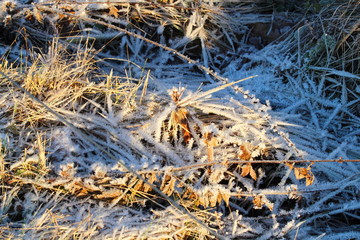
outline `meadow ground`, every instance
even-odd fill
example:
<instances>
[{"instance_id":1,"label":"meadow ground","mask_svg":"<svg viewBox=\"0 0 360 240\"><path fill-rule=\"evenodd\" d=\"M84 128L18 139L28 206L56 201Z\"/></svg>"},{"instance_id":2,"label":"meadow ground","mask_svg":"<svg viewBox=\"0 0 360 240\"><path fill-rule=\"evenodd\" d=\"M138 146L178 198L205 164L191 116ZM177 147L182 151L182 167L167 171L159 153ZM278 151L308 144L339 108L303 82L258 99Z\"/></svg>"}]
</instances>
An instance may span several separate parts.
<instances>
[{"instance_id":1,"label":"meadow ground","mask_svg":"<svg viewBox=\"0 0 360 240\"><path fill-rule=\"evenodd\" d=\"M0 239L359 239L360 123L360 3L354 0L330 1L279 1L275 0L203 1L40 1L13 0L0 2Z\"/></svg>"}]
</instances>

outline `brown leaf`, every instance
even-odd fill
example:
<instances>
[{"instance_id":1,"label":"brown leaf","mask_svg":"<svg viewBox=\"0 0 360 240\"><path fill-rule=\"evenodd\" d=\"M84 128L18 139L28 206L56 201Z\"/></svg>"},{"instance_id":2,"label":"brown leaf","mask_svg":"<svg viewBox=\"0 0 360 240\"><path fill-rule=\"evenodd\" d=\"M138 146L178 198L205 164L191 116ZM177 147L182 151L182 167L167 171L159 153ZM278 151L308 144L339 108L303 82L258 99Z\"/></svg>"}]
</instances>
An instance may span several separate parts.
<instances>
[{"instance_id":1,"label":"brown leaf","mask_svg":"<svg viewBox=\"0 0 360 240\"><path fill-rule=\"evenodd\" d=\"M250 172L250 168L252 168L251 164L247 164L241 167L241 176L243 177L247 176Z\"/></svg>"},{"instance_id":2,"label":"brown leaf","mask_svg":"<svg viewBox=\"0 0 360 240\"><path fill-rule=\"evenodd\" d=\"M313 174L312 173L307 176L306 177L306 186L312 185L314 181L315 178Z\"/></svg>"},{"instance_id":3,"label":"brown leaf","mask_svg":"<svg viewBox=\"0 0 360 240\"><path fill-rule=\"evenodd\" d=\"M285 165L289 167L291 171L292 169L293 171L294 163L291 163L285 162Z\"/></svg>"},{"instance_id":4,"label":"brown leaf","mask_svg":"<svg viewBox=\"0 0 360 240\"><path fill-rule=\"evenodd\" d=\"M208 191L207 196L209 200L209 206L211 207L215 207L217 202L218 194L218 192L216 192Z\"/></svg>"},{"instance_id":5,"label":"brown leaf","mask_svg":"<svg viewBox=\"0 0 360 240\"><path fill-rule=\"evenodd\" d=\"M156 179L156 173L149 173L147 176L147 181L151 184L153 184ZM144 184L144 192L148 192L152 190L152 187L148 184Z\"/></svg>"},{"instance_id":6,"label":"brown leaf","mask_svg":"<svg viewBox=\"0 0 360 240\"><path fill-rule=\"evenodd\" d=\"M226 206L230 206L229 205L230 194L222 194L224 193L221 194L223 199L226 204Z\"/></svg>"},{"instance_id":7,"label":"brown leaf","mask_svg":"<svg viewBox=\"0 0 360 240\"><path fill-rule=\"evenodd\" d=\"M207 198L206 198L202 196L201 195L198 199L198 205L202 205L204 207L208 207L208 202Z\"/></svg>"},{"instance_id":8,"label":"brown leaf","mask_svg":"<svg viewBox=\"0 0 360 240\"><path fill-rule=\"evenodd\" d=\"M260 195L258 195L253 198L254 209L261 209L264 203L262 199L262 196Z\"/></svg>"},{"instance_id":9,"label":"brown leaf","mask_svg":"<svg viewBox=\"0 0 360 240\"><path fill-rule=\"evenodd\" d=\"M251 153L249 149L249 146L247 146L244 144L240 146L240 149L242 153L239 156L240 159L243 160L250 160L251 156Z\"/></svg>"},{"instance_id":10,"label":"brown leaf","mask_svg":"<svg viewBox=\"0 0 360 240\"><path fill-rule=\"evenodd\" d=\"M189 114L186 108L183 107L176 110L171 113L170 122L170 129L174 130L173 131L173 135L178 134L176 133L178 128L179 127L180 127L183 139L186 144L189 143L189 142L192 137L191 132L189 126L188 117L189 119Z\"/></svg>"},{"instance_id":11,"label":"brown leaf","mask_svg":"<svg viewBox=\"0 0 360 240\"><path fill-rule=\"evenodd\" d=\"M216 137L213 134L213 133L206 132L204 135L204 143L208 146L213 147L217 146L218 142Z\"/></svg>"},{"instance_id":12,"label":"brown leaf","mask_svg":"<svg viewBox=\"0 0 360 240\"><path fill-rule=\"evenodd\" d=\"M82 189L77 195L77 197L82 197L87 195L88 193L89 192L85 189Z\"/></svg>"},{"instance_id":13,"label":"brown leaf","mask_svg":"<svg viewBox=\"0 0 360 240\"><path fill-rule=\"evenodd\" d=\"M160 190L163 190L167 183L168 182L170 181L172 177L169 175L165 174L163 178L162 177L162 182L160 188Z\"/></svg>"},{"instance_id":14,"label":"brown leaf","mask_svg":"<svg viewBox=\"0 0 360 240\"><path fill-rule=\"evenodd\" d=\"M305 178L308 174L308 169L304 168L299 168L295 167L294 170L294 172L296 179L300 179Z\"/></svg>"},{"instance_id":15,"label":"brown leaf","mask_svg":"<svg viewBox=\"0 0 360 240\"><path fill-rule=\"evenodd\" d=\"M294 172L296 179L299 179L306 178L306 186L307 186L311 185L314 181L315 178L312 172L311 171L311 167L309 166L306 168L302 168L304 167L298 168L294 168Z\"/></svg>"},{"instance_id":16,"label":"brown leaf","mask_svg":"<svg viewBox=\"0 0 360 240\"><path fill-rule=\"evenodd\" d=\"M216 137L214 137L213 133L206 132L203 137L204 138L204 142L207 146L207 153L208 161L210 162L214 161L214 148L218 143Z\"/></svg>"},{"instance_id":17,"label":"brown leaf","mask_svg":"<svg viewBox=\"0 0 360 240\"><path fill-rule=\"evenodd\" d=\"M115 16L113 17L118 18L119 16L118 12L120 11L114 6L110 6L109 9L109 14Z\"/></svg>"},{"instance_id":18,"label":"brown leaf","mask_svg":"<svg viewBox=\"0 0 360 240\"><path fill-rule=\"evenodd\" d=\"M111 199L121 196L123 193L123 191L116 189L111 189L113 190L109 190L100 194L95 195L95 198L98 199Z\"/></svg>"},{"instance_id":19,"label":"brown leaf","mask_svg":"<svg viewBox=\"0 0 360 240\"><path fill-rule=\"evenodd\" d=\"M43 17L40 11L35 7L33 9L34 16L38 22L42 23L43 25Z\"/></svg>"},{"instance_id":20,"label":"brown leaf","mask_svg":"<svg viewBox=\"0 0 360 240\"><path fill-rule=\"evenodd\" d=\"M219 190L217 197L217 203L219 203L219 205L222 201L223 199L222 194Z\"/></svg>"},{"instance_id":21,"label":"brown leaf","mask_svg":"<svg viewBox=\"0 0 360 240\"><path fill-rule=\"evenodd\" d=\"M138 180L138 181L133 188L134 192L139 191L141 191L143 186L144 186L144 182L142 180Z\"/></svg>"},{"instance_id":22,"label":"brown leaf","mask_svg":"<svg viewBox=\"0 0 360 240\"><path fill-rule=\"evenodd\" d=\"M250 166L250 175L252 179L256 181L257 179L257 175L255 171L251 165Z\"/></svg>"},{"instance_id":23,"label":"brown leaf","mask_svg":"<svg viewBox=\"0 0 360 240\"><path fill-rule=\"evenodd\" d=\"M169 196L171 196L171 195L174 191L176 180L176 179L168 175L167 174L164 178L161 188L160 188L163 192L165 194Z\"/></svg>"},{"instance_id":24,"label":"brown leaf","mask_svg":"<svg viewBox=\"0 0 360 240\"><path fill-rule=\"evenodd\" d=\"M112 179L113 181L113 179L109 177L105 177L101 179L98 179L98 181L97 179L96 184L104 184L109 183Z\"/></svg>"}]
</instances>

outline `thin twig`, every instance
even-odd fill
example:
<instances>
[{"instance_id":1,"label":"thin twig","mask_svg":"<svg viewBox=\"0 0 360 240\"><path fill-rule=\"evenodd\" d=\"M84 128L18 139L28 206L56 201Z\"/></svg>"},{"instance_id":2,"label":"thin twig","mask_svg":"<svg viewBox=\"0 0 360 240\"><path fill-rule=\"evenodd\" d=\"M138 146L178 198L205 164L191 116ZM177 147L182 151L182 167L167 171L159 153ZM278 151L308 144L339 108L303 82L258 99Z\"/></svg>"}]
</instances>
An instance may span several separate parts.
<instances>
[{"instance_id":1,"label":"thin twig","mask_svg":"<svg viewBox=\"0 0 360 240\"><path fill-rule=\"evenodd\" d=\"M279 160L274 159L270 160L239 160L221 161L217 161L204 163L189 165L183 167L173 168L171 170L167 169L162 171L169 171L173 172L178 171L182 171L195 168L202 168L207 166L211 166L219 164L249 164L247 163L254 164L258 163L265 164L276 164L297 163L308 163L310 164L322 162L336 162L340 163L347 162L360 162L360 159L340 159L320 160ZM156 171L160 171L162 170L158 170Z\"/></svg>"}]
</instances>

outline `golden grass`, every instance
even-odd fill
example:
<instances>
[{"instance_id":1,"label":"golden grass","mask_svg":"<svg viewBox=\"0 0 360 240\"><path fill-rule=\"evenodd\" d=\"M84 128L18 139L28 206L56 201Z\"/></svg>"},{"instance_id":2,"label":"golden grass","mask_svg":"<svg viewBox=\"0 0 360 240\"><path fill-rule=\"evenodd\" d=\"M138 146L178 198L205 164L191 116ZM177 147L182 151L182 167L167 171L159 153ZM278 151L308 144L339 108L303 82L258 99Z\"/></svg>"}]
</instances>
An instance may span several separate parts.
<instances>
[{"instance_id":1,"label":"golden grass","mask_svg":"<svg viewBox=\"0 0 360 240\"><path fill-rule=\"evenodd\" d=\"M190 216L171 207L171 202L153 189L156 188L193 214L202 222L223 233L224 218L214 209L225 209L233 213L241 210L246 213L241 206L248 206L248 212L254 209L263 209L258 213L267 218L273 209L272 195L284 195L281 203L296 207L290 200L295 198L300 200L305 191L298 191L296 187L287 191L276 191L264 187L245 191L247 184L260 184L261 180L274 187L281 181L296 181L287 177L293 173L295 179L306 180L306 185L311 185L314 180L310 162L303 162L307 167L294 166L290 160L275 159L275 152L284 157L291 149L278 149L272 145L271 137L257 141L258 146L253 146L245 140L256 138L257 129L262 128L268 129L270 124L249 107L238 103L239 108L223 106L223 102L211 103L207 97L216 92L240 82L227 83L224 78L216 77L227 84L202 92L196 92L184 97L181 90L170 92L172 104L148 93L149 71L140 79L113 75L113 71L104 72L96 66L101 62L95 55L91 47L79 47L76 54L64 49L71 49L70 45L64 46L62 41L55 39L47 52L34 57L30 66L13 67L5 59L0 66L0 70L49 107L92 137L109 152L114 152L125 158L126 154L140 158L147 154L160 156L160 169L145 169L135 172L147 182L123 170L115 177L106 171L97 169L92 173L78 173L76 165L64 163L59 172L52 172L51 150L54 139L51 132L64 126L63 122L50 113L41 105L2 78L0 92L4 93L0 106L9 123L5 131L16 144L6 144L5 140L0 143L1 210L4 215L17 212L14 204L25 200L25 191L50 198L48 208L26 226L16 229L18 236L12 233L12 228L1 226L0 231L9 239L25 236L28 231L44 238L54 239L56 235L65 238L87 238L96 237L102 227L92 219L90 211L78 221L66 222L71 212L65 215L61 206L72 202L90 208L89 201L97 207L104 204L110 208L139 206L147 210L146 203L166 210L152 210L151 218L143 222L160 228L125 230L116 235L131 238L138 237L158 239L165 238L183 239L187 238L208 239L212 234ZM232 46L231 38L226 37L222 31L232 30L221 8L191 3L187 7L159 1L155 3L133 4L107 4L103 9L93 10L90 15L107 12L111 17L119 18L121 12L137 28L146 25L153 27L172 27L201 40L210 49L222 42ZM350 19L351 25L343 28L341 33L350 29L346 35L340 34L334 49L323 48L317 54L327 61L327 67L337 69L342 65L346 71L358 72L358 68L350 61L357 58L358 47L354 40L358 23L353 20L348 8L341 13ZM66 9L60 5L60 9L51 13L73 22L73 12L79 7L74 5ZM213 123L220 132L227 132L228 138L203 130ZM48 14L40 4L33 17L39 21L43 21L42 15ZM191 29L190 18L201 17L208 20ZM78 135L73 142L84 148L89 147L87 140ZM280 132L280 137L295 149L293 154L288 156L296 158L296 148L288 137ZM260 165L277 163L290 167L288 172L279 167ZM194 159L187 159L185 152L192 152L198 164L194 164ZM234 193L231 183L243 188ZM146 130L160 121L159 129ZM201 69L215 76L208 68L201 65ZM347 86L355 88L356 84L351 82ZM185 55L178 53L184 60L188 59ZM194 9L199 10L198 15L192 13ZM250 129L244 133L243 125ZM251 232L251 228L244 227L245 231ZM340 61L331 60L336 55ZM103 23L98 20L87 23ZM172 167L180 163L186 166ZM63 16L58 13L66 10ZM86 22L85 17L78 20ZM210 31L216 25L216 31ZM355 106L349 106L352 112ZM223 158L232 155L232 159ZM323 191L334 191L330 188ZM104 158L104 162L111 160Z\"/></svg>"}]
</instances>

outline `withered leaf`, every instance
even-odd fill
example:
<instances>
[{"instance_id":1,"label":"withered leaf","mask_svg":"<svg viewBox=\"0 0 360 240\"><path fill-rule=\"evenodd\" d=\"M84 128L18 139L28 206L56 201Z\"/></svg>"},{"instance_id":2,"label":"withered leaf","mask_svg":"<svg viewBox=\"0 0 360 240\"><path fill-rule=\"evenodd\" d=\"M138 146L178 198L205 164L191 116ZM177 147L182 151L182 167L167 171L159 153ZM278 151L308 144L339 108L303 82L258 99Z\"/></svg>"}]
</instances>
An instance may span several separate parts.
<instances>
[{"instance_id":1,"label":"withered leaf","mask_svg":"<svg viewBox=\"0 0 360 240\"><path fill-rule=\"evenodd\" d=\"M164 186L161 190L164 191L162 192L168 196L171 196L174 191L176 179L172 177L171 178Z\"/></svg>"},{"instance_id":2,"label":"withered leaf","mask_svg":"<svg viewBox=\"0 0 360 240\"><path fill-rule=\"evenodd\" d=\"M218 192L216 192L208 191L207 196L209 200L209 203L210 207L215 207L217 202L218 194Z\"/></svg>"},{"instance_id":3,"label":"withered leaf","mask_svg":"<svg viewBox=\"0 0 360 240\"><path fill-rule=\"evenodd\" d=\"M207 146L214 147L218 144L217 138L213 135L213 133L206 132L204 135L204 142Z\"/></svg>"},{"instance_id":4,"label":"withered leaf","mask_svg":"<svg viewBox=\"0 0 360 240\"><path fill-rule=\"evenodd\" d=\"M223 199L222 194L221 192L218 192L217 199L217 203L221 204L219 203L221 203Z\"/></svg>"},{"instance_id":5,"label":"withered leaf","mask_svg":"<svg viewBox=\"0 0 360 240\"><path fill-rule=\"evenodd\" d=\"M172 111L170 119L170 123L169 127L173 130L173 135L175 135L175 134L174 130L179 128L177 127L180 127L182 134L183 139L186 144L189 143L189 142L192 137L191 132L189 126L188 117L189 119L189 114L187 109L183 107L179 108L174 111Z\"/></svg>"},{"instance_id":6,"label":"withered leaf","mask_svg":"<svg viewBox=\"0 0 360 240\"><path fill-rule=\"evenodd\" d=\"M141 191L143 186L144 186L144 182L142 180L138 180L138 181L133 188L133 189L136 193L136 191Z\"/></svg>"},{"instance_id":7,"label":"withered leaf","mask_svg":"<svg viewBox=\"0 0 360 240\"><path fill-rule=\"evenodd\" d=\"M81 190L77 195L77 197L82 197L87 195L88 193L88 192L85 188Z\"/></svg>"},{"instance_id":8,"label":"withered leaf","mask_svg":"<svg viewBox=\"0 0 360 240\"><path fill-rule=\"evenodd\" d=\"M244 144L240 146L240 149L242 153L240 155L239 153L239 158L242 160L250 160L251 156L251 151L250 153L249 147Z\"/></svg>"},{"instance_id":9,"label":"withered leaf","mask_svg":"<svg viewBox=\"0 0 360 240\"><path fill-rule=\"evenodd\" d=\"M112 199L118 197L122 195L123 191L122 191L118 189L111 189L113 190L109 190L104 192L100 194L95 195L95 198L98 199Z\"/></svg>"},{"instance_id":10,"label":"withered leaf","mask_svg":"<svg viewBox=\"0 0 360 240\"><path fill-rule=\"evenodd\" d=\"M243 177L247 176L250 172L250 168L251 170L252 168L251 164L245 164L247 165L243 165L241 168L241 176Z\"/></svg>"},{"instance_id":11,"label":"withered leaf","mask_svg":"<svg viewBox=\"0 0 360 240\"><path fill-rule=\"evenodd\" d=\"M255 171L251 165L250 166L250 174L251 178L255 181L257 180L257 175Z\"/></svg>"},{"instance_id":12,"label":"withered leaf","mask_svg":"<svg viewBox=\"0 0 360 240\"><path fill-rule=\"evenodd\" d=\"M33 10L34 16L37 21L41 23L43 23L43 17L41 13L38 8L34 7Z\"/></svg>"},{"instance_id":13,"label":"withered leaf","mask_svg":"<svg viewBox=\"0 0 360 240\"><path fill-rule=\"evenodd\" d=\"M261 209L264 203L262 199L262 196L260 195L258 195L253 198L254 209Z\"/></svg>"},{"instance_id":14,"label":"withered leaf","mask_svg":"<svg viewBox=\"0 0 360 240\"><path fill-rule=\"evenodd\" d=\"M302 168L294 168L294 172L296 179L299 179L306 178L306 186L307 186L311 185L314 181L315 178L311 170L310 166L306 168L300 167Z\"/></svg>"},{"instance_id":15,"label":"withered leaf","mask_svg":"<svg viewBox=\"0 0 360 240\"><path fill-rule=\"evenodd\" d=\"M312 185L312 183L313 183L315 178L313 174L312 173L307 176L306 177L306 186Z\"/></svg>"},{"instance_id":16,"label":"withered leaf","mask_svg":"<svg viewBox=\"0 0 360 240\"><path fill-rule=\"evenodd\" d=\"M223 199L226 204L226 206L230 206L229 205L230 194L225 194L223 193L221 194Z\"/></svg>"},{"instance_id":17,"label":"withered leaf","mask_svg":"<svg viewBox=\"0 0 360 240\"><path fill-rule=\"evenodd\" d=\"M118 12L120 11L114 6L110 6L109 9L109 14L115 16L113 17L118 18L119 16Z\"/></svg>"},{"instance_id":18,"label":"withered leaf","mask_svg":"<svg viewBox=\"0 0 360 240\"><path fill-rule=\"evenodd\" d=\"M300 179L305 178L308 174L308 169L304 168L299 168L295 167L294 170L294 172L296 179Z\"/></svg>"}]
</instances>

